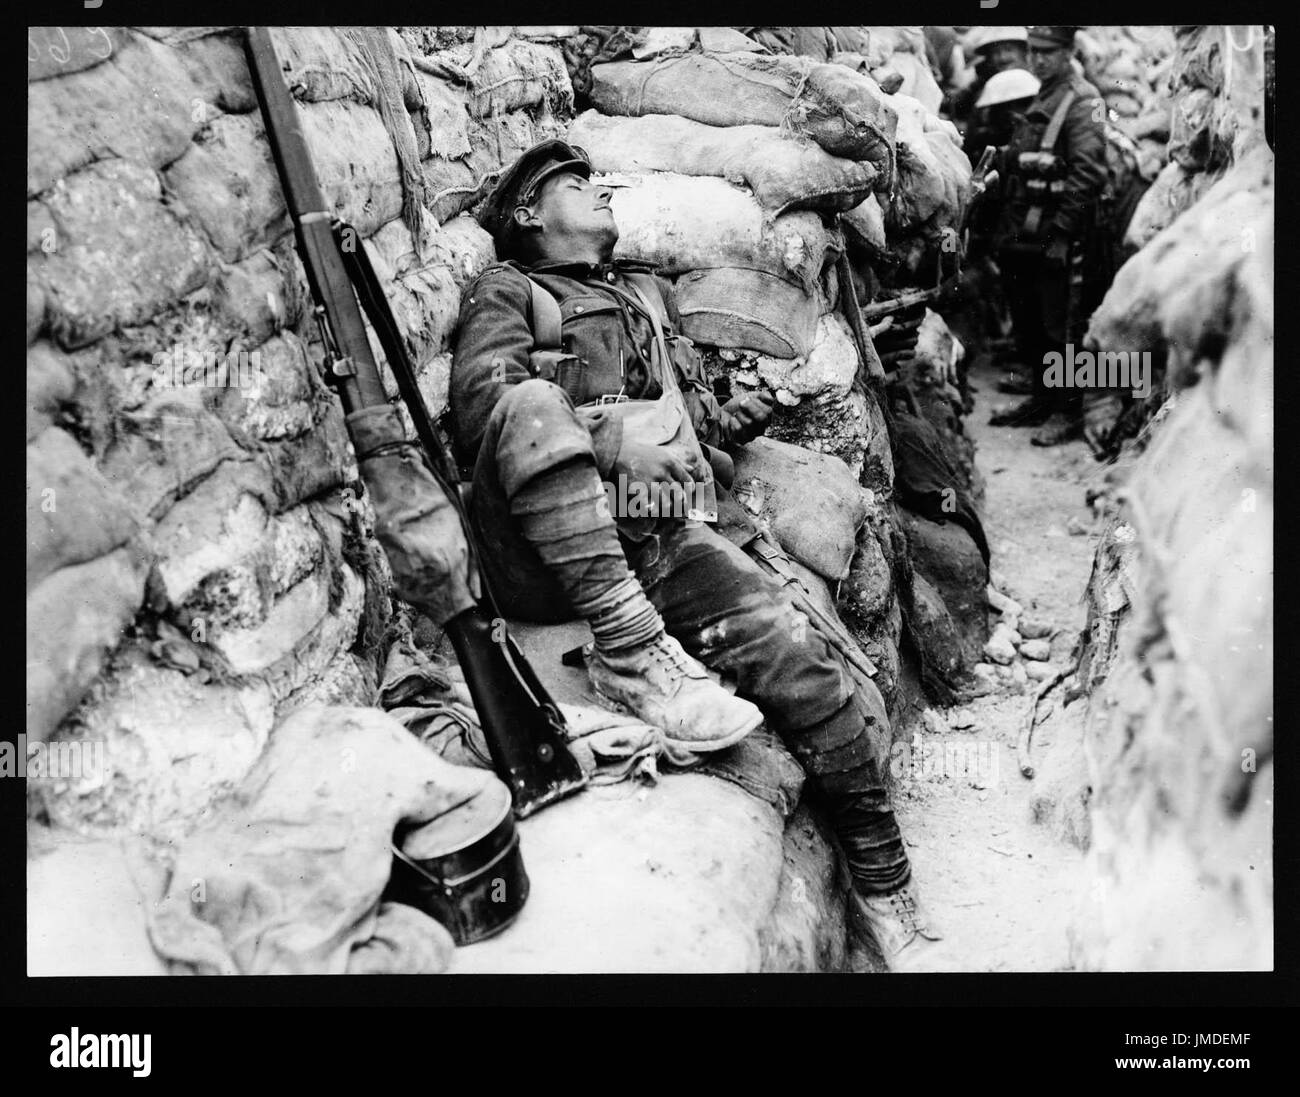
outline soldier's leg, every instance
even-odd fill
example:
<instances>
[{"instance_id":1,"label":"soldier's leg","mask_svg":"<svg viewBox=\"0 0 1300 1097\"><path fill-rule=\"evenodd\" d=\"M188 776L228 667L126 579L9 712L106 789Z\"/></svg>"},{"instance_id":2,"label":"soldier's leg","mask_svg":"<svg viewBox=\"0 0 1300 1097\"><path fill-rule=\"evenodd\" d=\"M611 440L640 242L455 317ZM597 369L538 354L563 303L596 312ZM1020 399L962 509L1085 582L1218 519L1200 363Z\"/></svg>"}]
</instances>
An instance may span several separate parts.
<instances>
[{"instance_id":1,"label":"soldier's leg","mask_svg":"<svg viewBox=\"0 0 1300 1097\"><path fill-rule=\"evenodd\" d=\"M889 738L888 719L878 690L863 698L841 657L794 605L786 591L733 544L706 527L677 525L629 555L648 595L684 648L710 667L736 676L738 694L755 702L805 768L810 783L825 800L859 892L870 895L894 892L909 881L910 867L871 737Z\"/></svg>"},{"instance_id":2,"label":"soldier's leg","mask_svg":"<svg viewBox=\"0 0 1300 1097\"><path fill-rule=\"evenodd\" d=\"M590 435L563 390L545 381L526 381L504 395L490 416L475 469L473 519L488 581L503 612L545 621L582 616L591 628L595 649L587 670L598 691L663 731L676 744L695 751L723 749L751 732L763 719L755 706L720 689L666 632L663 620L629 568L599 475Z\"/></svg>"},{"instance_id":3,"label":"soldier's leg","mask_svg":"<svg viewBox=\"0 0 1300 1097\"><path fill-rule=\"evenodd\" d=\"M489 419L475 467L471 514L485 574L503 614L541 622L569 620L587 614L609 590L632 578L606 507L590 436L562 388L535 379L515 386L501 398Z\"/></svg>"},{"instance_id":4,"label":"soldier's leg","mask_svg":"<svg viewBox=\"0 0 1300 1097\"><path fill-rule=\"evenodd\" d=\"M1070 270L1068 265L1063 268L1042 264L1036 281L1038 310L1043 343L1043 353L1054 352L1066 355L1066 343L1072 338L1068 326L1070 295ZM1076 390L1063 387L1044 388L1044 396L1056 411L1064 410L1069 405L1079 403Z\"/></svg>"},{"instance_id":5,"label":"soldier's leg","mask_svg":"<svg viewBox=\"0 0 1300 1097\"><path fill-rule=\"evenodd\" d=\"M1030 375L1031 391L1029 398L1020 404L995 413L989 420L994 425L1028 426L1043 422L1051 410L1051 391L1044 385L1045 353L1052 349L1043 327L1043 314L1039 282L1042 264L1038 257L1032 253L1004 251L999 256L1018 356L1024 363Z\"/></svg>"}]
</instances>

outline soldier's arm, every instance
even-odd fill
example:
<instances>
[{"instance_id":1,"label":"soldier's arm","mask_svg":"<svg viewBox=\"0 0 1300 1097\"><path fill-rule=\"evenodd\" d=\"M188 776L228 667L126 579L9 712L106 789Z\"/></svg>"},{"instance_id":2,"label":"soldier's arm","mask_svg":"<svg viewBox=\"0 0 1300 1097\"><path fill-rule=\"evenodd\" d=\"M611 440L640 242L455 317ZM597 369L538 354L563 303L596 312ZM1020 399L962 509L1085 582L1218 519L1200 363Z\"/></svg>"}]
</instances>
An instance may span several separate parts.
<instances>
[{"instance_id":1,"label":"soldier's arm","mask_svg":"<svg viewBox=\"0 0 1300 1097\"><path fill-rule=\"evenodd\" d=\"M1083 229L1086 210L1096 205L1104 186L1107 173L1105 139L1102 123L1095 119L1096 107L1103 101L1093 97L1085 97L1073 104L1065 124L1066 153L1068 162L1065 190L1052 223L1052 235L1057 238L1077 239Z\"/></svg>"},{"instance_id":2,"label":"soldier's arm","mask_svg":"<svg viewBox=\"0 0 1300 1097\"><path fill-rule=\"evenodd\" d=\"M506 390L530 378L529 355L533 348L533 336L529 318L531 295L527 277L509 267L489 267L472 286L462 301L450 380L450 400L452 427L461 459L476 457L491 412ZM608 475L622 444L622 422L600 409L576 409L579 416L591 433L598 469L603 478Z\"/></svg>"}]
</instances>

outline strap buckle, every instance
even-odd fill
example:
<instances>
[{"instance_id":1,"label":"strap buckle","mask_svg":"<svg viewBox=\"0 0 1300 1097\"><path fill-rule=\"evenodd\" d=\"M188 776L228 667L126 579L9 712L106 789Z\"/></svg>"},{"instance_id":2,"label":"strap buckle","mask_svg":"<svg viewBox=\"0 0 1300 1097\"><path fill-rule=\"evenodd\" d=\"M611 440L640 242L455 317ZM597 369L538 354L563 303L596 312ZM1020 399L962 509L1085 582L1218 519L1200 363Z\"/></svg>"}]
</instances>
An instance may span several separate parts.
<instances>
[{"instance_id":1,"label":"strap buckle","mask_svg":"<svg viewBox=\"0 0 1300 1097\"><path fill-rule=\"evenodd\" d=\"M599 397L595 402L599 406L628 402L629 397L622 393L617 394L606 394Z\"/></svg>"}]
</instances>

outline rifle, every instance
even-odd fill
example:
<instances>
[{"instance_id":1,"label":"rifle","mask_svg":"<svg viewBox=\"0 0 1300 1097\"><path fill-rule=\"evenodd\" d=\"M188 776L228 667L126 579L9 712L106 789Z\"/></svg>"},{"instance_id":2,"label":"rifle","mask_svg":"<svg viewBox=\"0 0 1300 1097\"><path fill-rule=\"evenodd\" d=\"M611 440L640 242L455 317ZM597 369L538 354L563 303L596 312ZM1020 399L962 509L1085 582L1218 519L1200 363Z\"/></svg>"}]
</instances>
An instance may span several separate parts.
<instances>
[{"instance_id":1,"label":"rifle","mask_svg":"<svg viewBox=\"0 0 1300 1097\"><path fill-rule=\"evenodd\" d=\"M341 399L362 476L377 516L376 532L391 564L396 592L444 628L452 644L483 727L495 771L510 788L515 815L522 818L582 788L588 779L566 745L566 720L505 628L505 623L475 561L474 536L455 484L455 465L439 437L419 392L413 367L381 287L354 229L331 216L322 194L299 119L267 27L249 27L245 44L252 80L315 305L314 312L324 350L324 377ZM420 446L409 439L395 408L388 403L364 325L358 297L372 325L414 424Z\"/></svg>"},{"instance_id":2,"label":"rifle","mask_svg":"<svg viewBox=\"0 0 1300 1097\"><path fill-rule=\"evenodd\" d=\"M871 303L861 308L862 317L869 323L878 321L897 312L911 308L917 305L934 302L955 288L958 280L956 274L935 286L927 289L907 291L896 297Z\"/></svg>"}]
</instances>

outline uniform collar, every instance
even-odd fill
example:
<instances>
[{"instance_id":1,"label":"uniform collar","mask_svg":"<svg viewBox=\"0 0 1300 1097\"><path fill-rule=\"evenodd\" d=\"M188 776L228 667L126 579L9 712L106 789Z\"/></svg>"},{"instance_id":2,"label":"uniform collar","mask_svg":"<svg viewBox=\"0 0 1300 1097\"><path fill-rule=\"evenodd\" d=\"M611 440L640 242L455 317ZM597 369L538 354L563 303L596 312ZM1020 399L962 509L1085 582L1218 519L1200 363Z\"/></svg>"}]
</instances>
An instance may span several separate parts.
<instances>
[{"instance_id":1,"label":"uniform collar","mask_svg":"<svg viewBox=\"0 0 1300 1097\"><path fill-rule=\"evenodd\" d=\"M1050 117L1055 108L1056 101L1066 88L1074 83L1074 74L1071 70L1067 70L1062 74L1041 84L1035 100L1026 111L1026 115L1044 115Z\"/></svg>"},{"instance_id":2,"label":"uniform collar","mask_svg":"<svg viewBox=\"0 0 1300 1097\"><path fill-rule=\"evenodd\" d=\"M529 274L552 274L565 275L583 281L613 282L621 275L636 273L653 273L658 269L658 265L648 261L634 258L617 258L604 264L594 265L583 262L568 262L562 261L541 263L525 269Z\"/></svg>"}]
</instances>

